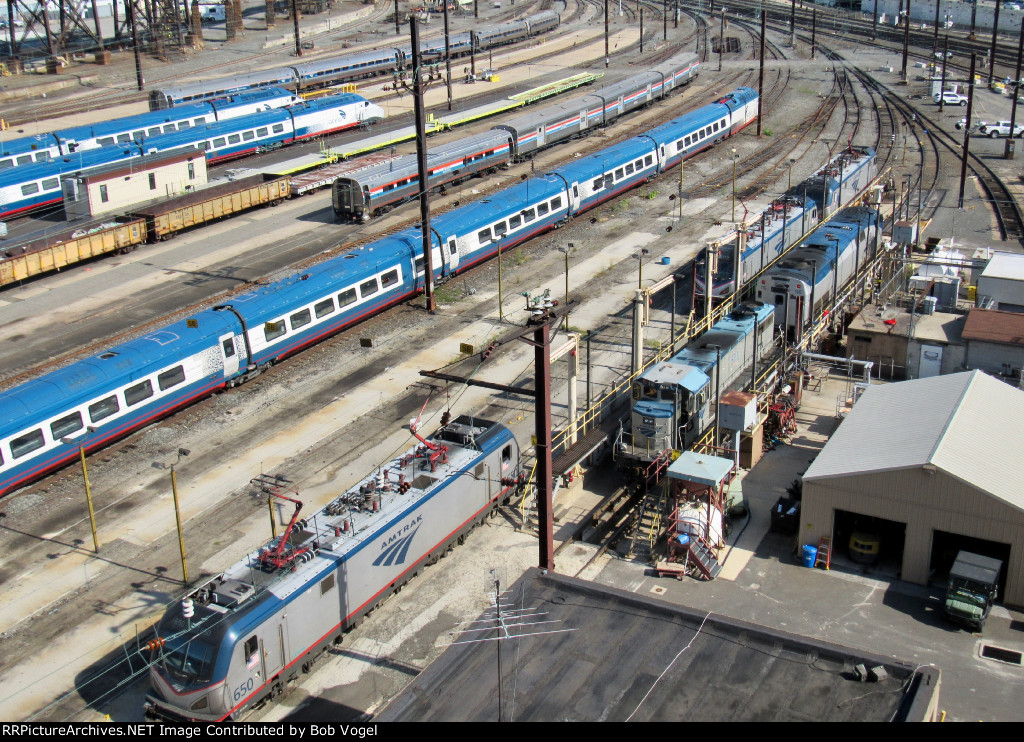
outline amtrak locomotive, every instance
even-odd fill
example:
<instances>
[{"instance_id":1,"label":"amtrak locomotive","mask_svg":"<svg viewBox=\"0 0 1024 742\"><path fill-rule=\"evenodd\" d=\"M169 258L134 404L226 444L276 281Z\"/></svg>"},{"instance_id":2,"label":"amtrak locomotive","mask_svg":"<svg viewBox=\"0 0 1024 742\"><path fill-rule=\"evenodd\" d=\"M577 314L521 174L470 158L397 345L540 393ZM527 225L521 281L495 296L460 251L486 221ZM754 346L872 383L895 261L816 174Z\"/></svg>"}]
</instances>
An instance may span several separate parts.
<instances>
[{"instance_id":1,"label":"amtrak locomotive","mask_svg":"<svg viewBox=\"0 0 1024 742\"><path fill-rule=\"evenodd\" d=\"M759 302L742 303L731 313L673 357L646 370L633 385L629 435L620 437L618 451L628 460L651 461L666 450L685 450L694 444L710 427L713 421L712 409L718 394L726 392L745 370L766 359L775 349L775 314L773 305Z\"/></svg>"},{"instance_id":2,"label":"amtrak locomotive","mask_svg":"<svg viewBox=\"0 0 1024 742\"><path fill-rule=\"evenodd\" d=\"M876 174L876 152L871 148L849 146L811 176L774 201L759 215L747 220L742 229L729 239L727 245L717 245L720 252L717 271L713 277L713 298L718 299L728 296L747 283L822 219L832 215L861 196ZM703 255L697 260L696 275L697 294L703 296L706 277L704 259ZM741 254L738 271L736 254Z\"/></svg>"},{"instance_id":3,"label":"amtrak locomotive","mask_svg":"<svg viewBox=\"0 0 1024 742\"><path fill-rule=\"evenodd\" d=\"M211 721L237 718L260 701L277 696L287 683L308 669L318 655L336 643L368 613L457 542L520 485L519 446L508 428L496 423L463 415L425 439L414 433L421 443L392 461L308 518L299 520L300 501L284 496L297 506L287 530L169 608L157 627L158 637L148 645L158 652L150 671L151 688L146 700L146 716L157 719Z\"/></svg>"},{"instance_id":4,"label":"amtrak locomotive","mask_svg":"<svg viewBox=\"0 0 1024 742\"><path fill-rule=\"evenodd\" d=\"M878 251L878 239L883 229L878 211L865 207L851 207L842 210L795 247L779 262L758 279L756 293L758 300L769 303L774 307L775 323L784 325L790 336L796 336L836 300L841 290Z\"/></svg>"},{"instance_id":5,"label":"amtrak locomotive","mask_svg":"<svg viewBox=\"0 0 1024 742\"><path fill-rule=\"evenodd\" d=\"M0 495L77 458L79 444L92 451L221 388L242 383L283 358L423 290L425 272L421 234L418 226L374 241L281 280L253 287L226 302L0 393ZM712 103L636 137L509 188L488 199L452 210L431 220L432 267L434 279L439 281L527 240L655 176L687 156L728 137L751 122L756 115L757 95L751 88L740 88Z\"/></svg>"}]
</instances>

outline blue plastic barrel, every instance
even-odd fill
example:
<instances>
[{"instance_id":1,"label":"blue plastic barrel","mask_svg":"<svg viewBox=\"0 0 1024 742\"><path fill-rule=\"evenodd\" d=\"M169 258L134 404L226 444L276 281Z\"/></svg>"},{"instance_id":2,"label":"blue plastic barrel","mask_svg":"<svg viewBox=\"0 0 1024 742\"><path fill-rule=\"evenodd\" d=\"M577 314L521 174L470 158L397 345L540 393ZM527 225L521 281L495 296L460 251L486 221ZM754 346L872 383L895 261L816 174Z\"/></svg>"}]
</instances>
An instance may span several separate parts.
<instances>
[{"instance_id":1,"label":"blue plastic barrel","mask_svg":"<svg viewBox=\"0 0 1024 742\"><path fill-rule=\"evenodd\" d=\"M813 545L803 545L803 566L813 568L815 563L818 549Z\"/></svg>"},{"instance_id":2,"label":"blue plastic barrel","mask_svg":"<svg viewBox=\"0 0 1024 742\"><path fill-rule=\"evenodd\" d=\"M660 259L660 263L663 265L669 265L671 261L669 256L662 256Z\"/></svg>"}]
</instances>

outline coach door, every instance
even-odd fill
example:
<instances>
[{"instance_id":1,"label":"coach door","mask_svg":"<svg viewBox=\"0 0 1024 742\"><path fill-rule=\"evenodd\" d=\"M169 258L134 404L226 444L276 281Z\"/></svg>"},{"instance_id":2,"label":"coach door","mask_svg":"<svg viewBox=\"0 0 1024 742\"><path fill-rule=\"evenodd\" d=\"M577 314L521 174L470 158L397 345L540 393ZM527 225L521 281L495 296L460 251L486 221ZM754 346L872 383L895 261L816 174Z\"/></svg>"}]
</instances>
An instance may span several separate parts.
<instances>
[{"instance_id":1,"label":"coach door","mask_svg":"<svg viewBox=\"0 0 1024 742\"><path fill-rule=\"evenodd\" d=\"M239 368L239 358L234 339L234 334L226 334L219 338L223 358L224 372L224 376L229 378L235 375Z\"/></svg>"},{"instance_id":2,"label":"coach door","mask_svg":"<svg viewBox=\"0 0 1024 742\"><path fill-rule=\"evenodd\" d=\"M459 255L456 237L450 236L447 240L447 242L442 244L442 257L449 269L449 272L454 274L457 269L459 261Z\"/></svg>"},{"instance_id":3,"label":"coach door","mask_svg":"<svg viewBox=\"0 0 1024 742\"><path fill-rule=\"evenodd\" d=\"M579 120L580 124L579 127L580 131L584 131L589 128L589 109L584 109L579 112Z\"/></svg>"}]
</instances>

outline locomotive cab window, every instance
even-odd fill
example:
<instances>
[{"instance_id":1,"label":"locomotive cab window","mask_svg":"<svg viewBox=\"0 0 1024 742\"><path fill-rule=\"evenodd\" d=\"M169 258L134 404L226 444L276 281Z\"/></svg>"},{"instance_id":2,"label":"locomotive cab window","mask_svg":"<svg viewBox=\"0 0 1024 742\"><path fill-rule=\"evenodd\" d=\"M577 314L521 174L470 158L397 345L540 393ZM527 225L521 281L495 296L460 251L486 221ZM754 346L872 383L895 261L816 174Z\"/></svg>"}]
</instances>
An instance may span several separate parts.
<instances>
[{"instance_id":1,"label":"locomotive cab window","mask_svg":"<svg viewBox=\"0 0 1024 742\"><path fill-rule=\"evenodd\" d=\"M46 445L41 428L28 433L11 440L10 445L12 457L16 459L20 458Z\"/></svg>"},{"instance_id":2,"label":"locomotive cab window","mask_svg":"<svg viewBox=\"0 0 1024 742\"><path fill-rule=\"evenodd\" d=\"M511 462L511 452L512 448L511 443L503 448L501 456L501 462L503 470L508 467Z\"/></svg>"},{"instance_id":3,"label":"locomotive cab window","mask_svg":"<svg viewBox=\"0 0 1024 742\"><path fill-rule=\"evenodd\" d=\"M222 345L225 358L229 358L234 356L236 351L233 338L228 338L223 341Z\"/></svg>"},{"instance_id":4,"label":"locomotive cab window","mask_svg":"<svg viewBox=\"0 0 1024 742\"><path fill-rule=\"evenodd\" d=\"M312 321L311 313L309 309L306 309L299 312L292 314L289 319L291 324L291 327L293 331L308 324Z\"/></svg>"},{"instance_id":5,"label":"locomotive cab window","mask_svg":"<svg viewBox=\"0 0 1024 742\"><path fill-rule=\"evenodd\" d=\"M159 388L162 392L185 381L185 374L183 366L177 366L158 375L157 379Z\"/></svg>"},{"instance_id":6,"label":"locomotive cab window","mask_svg":"<svg viewBox=\"0 0 1024 742\"><path fill-rule=\"evenodd\" d=\"M106 398L89 405L88 409L90 420L95 423L107 418L119 411L119 406L118 399L114 394Z\"/></svg>"},{"instance_id":7,"label":"locomotive cab window","mask_svg":"<svg viewBox=\"0 0 1024 742\"><path fill-rule=\"evenodd\" d=\"M266 322L264 326L265 338L268 343L284 335L286 331L285 321L283 319L275 322Z\"/></svg>"},{"instance_id":8,"label":"locomotive cab window","mask_svg":"<svg viewBox=\"0 0 1024 742\"><path fill-rule=\"evenodd\" d=\"M327 299L317 303L314 307L315 314L318 319L328 315L335 311L335 306L332 298L327 298Z\"/></svg>"},{"instance_id":9,"label":"locomotive cab window","mask_svg":"<svg viewBox=\"0 0 1024 742\"><path fill-rule=\"evenodd\" d=\"M127 406L133 406L153 396L153 391L152 382L147 379L140 383L127 388L124 393Z\"/></svg>"},{"instance_id":10,"label":"locomotive cab window","mask_svg":"<svg viewBox=\"0 0 1024 742\"><path fill-rule=\"evenodd\" d=\"M254 635L245 641L244 648L244 655L247 665L252 664L258 657L259 642L257 636Z\"/></svg>"},{"instance_id":11,"label":"locomotive cab window","mask_svg":"<svg viewBox=\"0 0 1024 742\"><path fill-rule=\"evenodd\" d=\"M80 412L75 412L59 419L51 423L51 431L53 440L58 440L79 430L84 427L82 416Z\"/></svg>"}]
</instances>

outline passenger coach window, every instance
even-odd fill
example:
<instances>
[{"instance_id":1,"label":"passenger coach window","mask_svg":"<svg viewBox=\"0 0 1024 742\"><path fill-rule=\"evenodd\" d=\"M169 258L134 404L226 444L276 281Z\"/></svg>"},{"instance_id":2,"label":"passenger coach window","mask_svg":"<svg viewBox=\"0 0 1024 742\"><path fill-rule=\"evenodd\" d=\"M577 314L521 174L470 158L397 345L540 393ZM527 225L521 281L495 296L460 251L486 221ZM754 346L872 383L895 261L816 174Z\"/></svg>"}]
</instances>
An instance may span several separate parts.
<instances>
[{"instance_id":1,"label":"passenger coach window","mask_svg":"<svg viewBox=\"0 0 1024 742\"><path fill-rule=\"evenodd\" d=\"M282 320L275 322L266 322L264 326L265 336L266 341L269 342L285 334L286 328L284 320Z\"/></svg>"},{"instance_id":2,"label":"passenger coach window","mask_svg":"<svg viewBox=\"0 0 1024 742\"><path fill-rule=\"evenodd\" d=\"M522 213L524 219L527 223L535 219L536 217L534 209L531 208L524 211Z\"/></svg>"},{"instance_id":3,"label":"passenger coach window","mask_svg":"<svg viewBox=\"0 0 1024 742\"><path fill-rule=\"evenodd\" d=\"M40 190L39 185L35 183L29 183L22 186L21 189L23 195L26 196L32 195L36 193Z\"/></svg>"},{"instance_id":4,"label":"passenger coach window","mask_svg":"<svg viewBox=\"0 0 1024 742\"><path fill-rule=\"evenodd\" d=\"M114 145L115 139L111 137L105 137L107 138L102 138L98 140L98 144L102 147ZM122 135L125 136L127 142L128 135Z\"/></svg>"},{"instance_id":5,"label":"passenger coach window","mask_svg":"<svg viewBox=\"0 0 1024 742\"><path fill-rule=\"evenodd\" d=\"M360 290L360 295L365 298L374 294L379 290L376 278L362 283L359 288Z\"/></svg>"},{"instance_id":6,"label":"passenger coach window","mask_svg":"<svg viewBox=\"0 0 1024 742\"><path fill-rule=\"evenodd\" d=\"M133 406L154 395L151 381L148 379L125 390L125 401L128 406Z\"/></svg>"},{"instance_id":7,"label":"passenger coach window","mask_svg":"<svg viewBox=\"0 0 1024 742\"><path fill-rule=\"evenodd\" d=\"M43 190L51 190L55 189L59 187L59 180L56 178L50 178L42 181L42 186Z\"/></svg>"},{"instance_id":8,"label":"passenger coach window","mask_svg":"<svg viewBox=\"0 0 1024 742\"><path fill-rule=\"evenodd\" d=\"M490 227L486 229L482 230L478 233L478 240L480 244L488 243L491 239L491 232Z\"/></svg>"},{"instance_id":9,"label":"passenger coach window","mask_svg":"<svg viewBox=\"0 0 1024 742\"><path fill-rule=\"evenodd\" d=\"M398 273L397 269L384 274L381 278L381 283L382 287L386 288L398 282Z\"/></svg>"},{"instance_id":10,"label":"passenger coach window","mask_svg":"<svg viewBox=\"0 0 1024 742\"><path fill-rule=\"evenodd\" d=\"M220 148L226 145L226 138L215 138L212 143L214 148Z\"/></svg>"},{"instance_id":11,"label":"passenger coach window","mask_svg":"<svg viewBox=\"0 0 1024 742\"><path fill-rule=\"evenodd\" d=\"M266 127L262 127L258 129L257 128L256 134L260 137L264 137L268 135L268 128Z\"/></svg>"},{"instance_id":12,"label":"passenger coach window","mask_svg":"<svg viewBox=\"0 0 1024 742\"><path fill-rule=\"evenodd\" d=\"M240 142L241 138L238 134L233 134L228 136L228 143L232 144L236 144Z\"/></svg>"},{"instance_id":13,"label":"passenger coach window","mask_svg":"<svg viewBox=\"0 0 1024 742\"><path fill-rule=\"evenodd\" d=\"M56 440L82 429L84 425L80 412L75 412L53 422L51 426L52 439Z\"/></svg>"},{"instance_id":14,"label":"passenger coach window","mask_svg":"<svg viewBox=\"0 0 1024 742\"><path fill-rule=\"evenodd\" d=\"M293 331L311 322L311 314L309 309L307 309L293 314L289 317L292 329Z\"/></svg>"},{"instance_id":15,"label":"passenger coach window","mask_svg":"<svg viewBox=\"0 0 1024 742\"><path fill-rule=\"evenodd\" d=\"M355 303L357 299L356 290L353 288L343 292L338 295L338 305L341 309L351 304Z\"/></svg>"},{"instance_id":16,"label":"passenger coach window","mask_svg":"<svg viewBox=\"0 0 1024 742\"><path fill-rule=\"evenodd\" d=\"M44 446L45 442L41 428L31 432L12 440L10 444L12 457L16 459L24 456Z\"/></svg>"},{"instance_id":17,"label":"passenger coach window","mask_svg":"<svg viewBox=\"0 0 1024 742\"><path fill-rule=\"evenodd\" d=\"M625 175L629 175L633 174L634 170L632 163L630 163L625 166Z\"/></svg>"},{"instance_id":18,"label":"passenger coach window","mask_svg":"<svg viewBox=\"0 0 1024 742\"><path fill-rule=\"evenodd\" d=\"M253 131L247 131L242 133L242 137L245 141L249 141L255 138L255 134Z\"/></svg>"},{"instance_id":19,"label":"passenger coach window","mask_svg":"<svg viewBox=\"0 0 1024 742\"><path fill-rule=\"evenodd\" d=\"M645 164L649 166L653 164L653 155L647 155L644 160Z\"/></svg>"},{"instance_id":20,"label":"passenger coach window","mask_svg":"<svg viewBox=\"0 0 1024 742\"><path fill-rule=\"evenodd\" d=\"M88 409L91 422L96 423L118 412L119 410L119 405L117 397L113 395L90 405Z\"/></svg>"},{"instance_id":21,"label":"passenger coach window","mask_svg":"<svg viewBox=\"0 0 1024 742\"><path fill-rule=\"evenodd\" d=\"M285 130L283 124L276 124L274 125L273 125L272 129L275 134L277 133L281 133Z\"/></svg>"},{"instance_id":22,"label":"passenger coach window","mask_svg":"<svg viewBox=\"0 0 1024 742\"><path fill-rule=\"evenodd\" d=\"M538 205L537 210L539 216L544 216L549 212L549 208L546 202Z\"/></svg>"},{"instance_id":23,"label":"passenger coach window","mask_svg":"<svg viewBox=\"0 0 1024 742\"><path fill-rule=\"evenodd\" d=\"M551 209L554 210L560 209L562 206L562 201L561 197L557 197L551 200Z\"/></svg>"},{"instance_id":24,"label":"passenger coach window","mask_svg":"<svg viewBox=\"0 0 1024 742\"><path fill-rule=\"evenodd\" d=\"M314 305L314 311L317 318L321 318L334 312L335 310L333 299L329 298Z\"/></svg>"},{"instance_id":25,"label":"passenger coach window","mask_svg":"<svg viewBox=\"0 0 1024 742\"><path fill-rule=\"evenodd\" d=\"M522 221L520 216L513 216L509 218L509 230L515 230L521 225Z\"/></svg>"},{"instance_id":26,"label":"passenger coach window","mask_svg":"<svg viewBox=\"0 0 1024 742\"><path fill-rule=\"evenodd\" d=\"M185 381L185 373L182 365L159 374L157 378L159 387L161 391L168 389Z\"/></svg>"}]
</instances>

